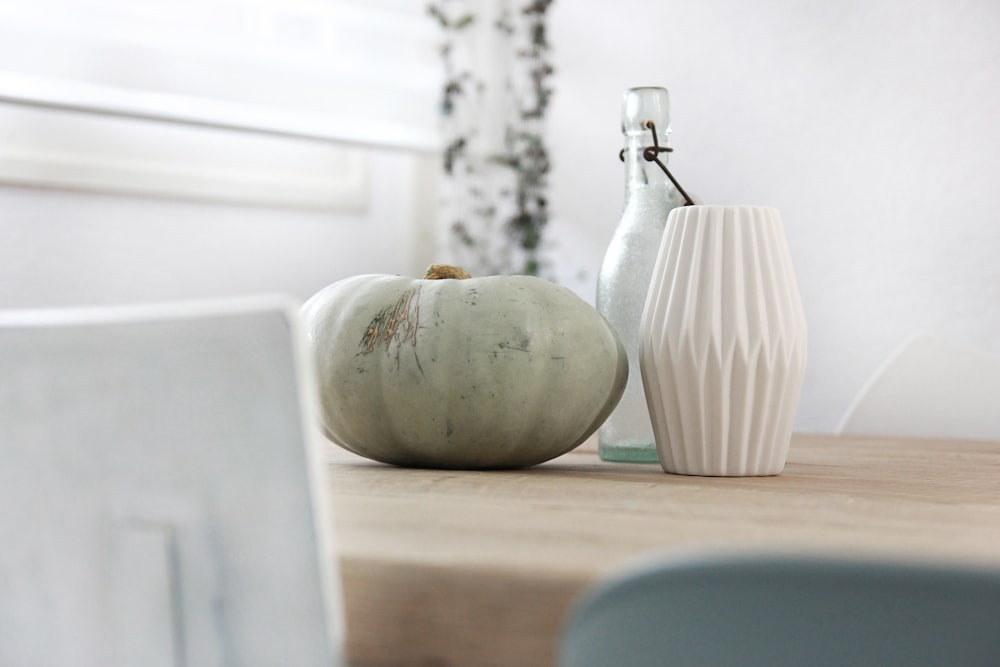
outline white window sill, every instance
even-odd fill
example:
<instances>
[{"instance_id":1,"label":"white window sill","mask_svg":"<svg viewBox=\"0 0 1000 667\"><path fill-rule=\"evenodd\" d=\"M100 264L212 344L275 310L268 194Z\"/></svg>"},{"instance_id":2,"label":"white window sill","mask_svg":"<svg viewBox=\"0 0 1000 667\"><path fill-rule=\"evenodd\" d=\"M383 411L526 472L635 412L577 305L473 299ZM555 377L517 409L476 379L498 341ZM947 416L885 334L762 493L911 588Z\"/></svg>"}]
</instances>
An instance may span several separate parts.
<instances>
[{"instance_id":1,"label":"white window sill","mask_svg":"<svg viewBox=\"0 0 1000 667\"><path fill-rule=\"evenodd\" d=\"M151 196L234 204L347 211L367 208L368 162L364 149L264 135L37 108L0 104L0 183L77 190L109 194Z\"/></svg>"},{"instance_id":2,"label":"white window sill","mask_svg":"<svg viewBox=\"0 0 1000 667\"><path fill-rule=\"evenodd\" d=\"M436 133L401 123L354 118L340 119L317 113L307 113L155 92L128 90L112 86L12 73L0 71L0 102L40 108L187 125L197 127L242 131L296 139L325 141L351 145L425 152L440 150L440 138Z\"/></svg>"}]
</instances>

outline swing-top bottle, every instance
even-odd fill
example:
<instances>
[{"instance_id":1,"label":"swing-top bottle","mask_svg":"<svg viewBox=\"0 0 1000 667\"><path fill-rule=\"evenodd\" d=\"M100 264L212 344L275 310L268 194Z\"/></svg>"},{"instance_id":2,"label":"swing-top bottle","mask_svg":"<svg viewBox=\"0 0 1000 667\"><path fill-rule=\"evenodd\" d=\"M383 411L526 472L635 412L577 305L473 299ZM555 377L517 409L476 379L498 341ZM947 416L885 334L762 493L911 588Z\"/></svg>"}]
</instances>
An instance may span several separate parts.
<instances>
[{"instance_id":1,"label":"swing-top bottle","mask_svg":"<svg viewBox=\"0 0 1000 667\"><path fill-rule=\"evenodd\" d=\"M654 145L653 134L655 129L658 146L667 147L670 127L668 90L657 87L639 87L625 91L622 110L622 130L624 137L625 198L622 216L605 255L598 278L596 307L616 329L629 357L629 376L627 386L619 405L599 430L599 455L603 460L630 462L657 462L658 457L639 367L639 326L652 273L669 212L684 203L684 197L656 162L645 159L644 150ZM657 152L657 158L666 165L667 152Z\"/></svg>"}]
</instances>

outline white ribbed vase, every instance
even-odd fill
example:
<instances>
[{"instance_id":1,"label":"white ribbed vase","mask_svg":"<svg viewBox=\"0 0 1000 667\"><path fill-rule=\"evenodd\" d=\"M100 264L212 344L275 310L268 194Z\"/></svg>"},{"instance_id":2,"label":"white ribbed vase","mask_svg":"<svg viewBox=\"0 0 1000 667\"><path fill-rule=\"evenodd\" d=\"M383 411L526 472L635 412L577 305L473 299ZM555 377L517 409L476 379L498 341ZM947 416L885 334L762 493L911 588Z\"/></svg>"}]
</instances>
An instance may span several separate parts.
<instances>
[{"instance_id":1,"label":"white ribbed vase","mask_svg":"<svg viewBox=\"0 0 1000 667\"><path fill-rule=\"evenodd\" d=\"M668 219L640 325L640 367L661 466L668 473L721 476L776 475L784 468L806 368L807 328L800 296L779 212L772 208L748 206L691 206L673 209Z\"/></svg>"}]
</instances>

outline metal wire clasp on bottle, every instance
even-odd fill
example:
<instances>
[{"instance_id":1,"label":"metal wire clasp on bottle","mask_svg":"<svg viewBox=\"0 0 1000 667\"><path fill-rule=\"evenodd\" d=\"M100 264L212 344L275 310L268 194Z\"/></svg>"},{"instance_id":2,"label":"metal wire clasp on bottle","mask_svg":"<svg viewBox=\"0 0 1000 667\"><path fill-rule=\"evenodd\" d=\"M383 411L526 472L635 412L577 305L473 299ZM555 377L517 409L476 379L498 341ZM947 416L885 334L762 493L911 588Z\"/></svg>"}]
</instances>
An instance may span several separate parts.
<instances>
[{"instance_id":1,"label":"metal wire clasp on bottle","mask_svg":"<svg viewBox=\"0 0 1000 667\"><path fill-rule=\"evenodd\" d=\"M653 145L649 146L643 148L643 158L649 162L655 162L665 174L684 199L684 206L694 205L694 202L671 173L665 163L660 160L659 155L666 152L673 152L672 148L659 145L655 123L651 120L647 120L645 126L650 130L652 135ZM622 149L619 154L620 161L624 162L625 154L625 149Z\"/></svg>"}]
</instances>

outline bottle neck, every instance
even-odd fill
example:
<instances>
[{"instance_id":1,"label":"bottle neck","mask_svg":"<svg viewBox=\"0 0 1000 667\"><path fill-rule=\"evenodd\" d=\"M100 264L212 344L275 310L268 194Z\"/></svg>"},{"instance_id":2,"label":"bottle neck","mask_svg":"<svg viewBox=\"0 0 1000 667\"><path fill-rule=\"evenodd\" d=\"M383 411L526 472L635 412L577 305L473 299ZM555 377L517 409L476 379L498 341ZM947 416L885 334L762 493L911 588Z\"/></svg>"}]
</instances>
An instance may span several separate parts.
<instances>
[{"instance_id":1,"label":"bottle neck","mask_svg":"<svg viewBox=\"0 0 1000 667\"><path fill-rule=\"evenodd\" d=\"M644 149L651 144L650 136L630 136L626 137L624 154L626 191L667 188L675 189L669 178L655 161L647 161L643 155ZM660 152L657 158L664 164L668 164L668 152Z\"/></svg>"}]
</instances>

